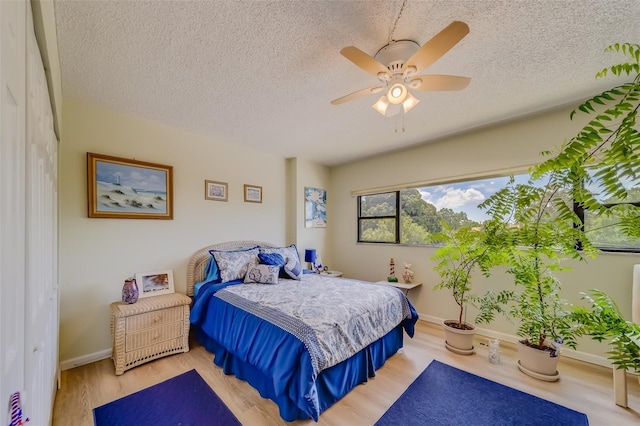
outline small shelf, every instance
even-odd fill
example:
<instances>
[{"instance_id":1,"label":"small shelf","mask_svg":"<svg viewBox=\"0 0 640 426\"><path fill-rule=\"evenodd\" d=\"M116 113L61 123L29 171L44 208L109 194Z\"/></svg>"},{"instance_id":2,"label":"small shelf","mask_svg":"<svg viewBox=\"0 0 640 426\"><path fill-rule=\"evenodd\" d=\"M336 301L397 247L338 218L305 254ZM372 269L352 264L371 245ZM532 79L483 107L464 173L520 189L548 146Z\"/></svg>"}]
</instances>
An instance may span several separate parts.
<instances>
[{"instance_id":1,"label":"small shelf","mask_svg":"<svg viewBox=\"0 0 640 426\"><path fill-rule=\"evenodd\" d=\"M342 277L343 273L344 272L334 270L330 270L328 271L324 271L319 274L322 275L334 277Z\"/></svg>"},{"instance_id":2,"label":"small shelf","mask_svg":"<svg viewBox=\"0 0 640 426\"><path fill-rule=\"evenodd\" d=\"M407 295L409 291L410 290L417 287L422 286L422 282L411 283L395 282L381 281L376 282L379 284L383 284L390 285L397 288L403 290Z\"/></svg>"}]
</instances>

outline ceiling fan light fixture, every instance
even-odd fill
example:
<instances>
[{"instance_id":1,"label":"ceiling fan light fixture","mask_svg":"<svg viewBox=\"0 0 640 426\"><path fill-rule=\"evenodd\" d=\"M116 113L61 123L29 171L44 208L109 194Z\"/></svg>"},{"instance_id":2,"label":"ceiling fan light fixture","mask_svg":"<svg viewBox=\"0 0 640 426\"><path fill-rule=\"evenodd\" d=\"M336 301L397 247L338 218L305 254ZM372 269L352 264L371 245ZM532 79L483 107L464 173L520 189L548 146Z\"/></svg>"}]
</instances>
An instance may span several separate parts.
<instances>
[{"instance_id":1,"label":"ceiling fan light fixture","mask_svg":"<svg viewBox=\"0 0 640 426\"><path fill-rule=\"evenodd\" d=\"M408 92L405 86L400 83L396 83L391 86L388 91L387 94L388 101L393 104L399 104L403 102L407 96Z\"/></svg>"},{"instance_id":2,"label":"ceiling fan light fixture","mask_svg":"<svg viewBox=\"0 0 640 426\"><path fill-rule=\"evenodd\" d=\"M407 97L406 98L402 103L403 108L405 113L409 112L412 108L416 106L420 101L420 100L414 97L411 93L407 93Z\"/></svg>"},{"instance_id":3,"label":"ceiling fan light fixture","mask_svg":"<svg viewBox=\"0 0 640 426\"><path fill-rule=\"evenodd\" d=\"M372 109L373 108L382 115L385 116L389 103L386 95L382 95L376 103L372 105Z\"/></svg>"}]
</instances>

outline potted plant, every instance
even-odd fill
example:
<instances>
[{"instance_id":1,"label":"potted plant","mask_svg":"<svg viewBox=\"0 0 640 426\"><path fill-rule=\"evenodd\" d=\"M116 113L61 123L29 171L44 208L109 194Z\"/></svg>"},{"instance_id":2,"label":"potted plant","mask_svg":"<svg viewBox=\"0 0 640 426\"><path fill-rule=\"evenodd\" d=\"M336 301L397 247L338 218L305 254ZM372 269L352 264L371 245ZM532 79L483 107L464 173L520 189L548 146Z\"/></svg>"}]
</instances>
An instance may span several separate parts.
<instances>
[{"instance_id":1,"label":"potted plant","mask_svg":"<svg viewBox=\"0 0 640 426\"><path fill-rule=\"evenodd\" d=\"M493 248L499 245L487 243L493 235L491 227L487 224L483 227L476 227L464 226L454 230L448 223L442 222L443 231L434 236L434 241L442 244L435 252L431 259L437 262L434 270L441 276L441 281L434 286L435 290L446 289L450 291L455 302L459 308L457 318L443 321L447 349L460 354L468 355L474 353L473 341L475 334L476 326L466 320L466 307L470 304L480 308L480 312L474 321L478 323L486 323L492 320L495 312L502 312L502 307L512 296L512 292L504 291L497 294L490 291L480 297L472 293L471 281L474 271L478 270L487 277L492 266L500 263L500 251Z\"/></svg>"},{"instance_id":2,"label":"potted plant","mask_svg":"<svg viewBox=\"0 0 640 426\"><path fill-rule=\"evenodd\" d=\"M614 396L616 404L626 408L627 401L626 370L640 372L640 325L626 320L622 315L616 303L604 292L595 289L587 293L582 293L583 299L589 303L588 307L577 306L573 307L572 318L578 325L576 329L576 336L586 335L600 342L607 341L610 347L609 357L614 367Z\"/></svg>"},{"instance_id":3,"label":"potted plant","mask_svg":"<svg viewBox=\"0 0 640 426\"><path fill-rule=\"evenodd\" d=\"M589 315L575 316L560 296L561 285L555 273L569 269L561 265L566 258L584 260L597 252L584 229L584 211L588 210L593 215L614 216L620 219L624 230L631 235L640 235L640 223L637 207L620 203L611 209L600 200L612 197L623 200L627 196L624 180L638 181L638 173L640 136L636 128L636 117L640 96L640 45L623 44L610 46L609 50L621 52L631 57L632 61L604 69L596 76L635 74L633 82L615 87L589 99L571 113L571 119L578 111L597 114L579 133L564 144L556 155L544 152L550 158L531 169L531 179L526 183L516 184L513 177L507 186L481 204L493 219L506 225L503 229L507 237L503 239L503 249L508 260L508 270L520 291L508 314L521 321L517 333L521 338L519 368L531 376L545 380L555 380L559 377L555 368L562 343L575 348L577 335L588 334L598 329L591 327L602 320L601 315L608 311L596 309ZM616 357L633 355L629 345L616 347ZM533 357L548 364L539 367ZM582 321L582 326L575 326L577 317ZM595 186L598 191L597 195L591 190Z\"/></svg>"}]
</instances>

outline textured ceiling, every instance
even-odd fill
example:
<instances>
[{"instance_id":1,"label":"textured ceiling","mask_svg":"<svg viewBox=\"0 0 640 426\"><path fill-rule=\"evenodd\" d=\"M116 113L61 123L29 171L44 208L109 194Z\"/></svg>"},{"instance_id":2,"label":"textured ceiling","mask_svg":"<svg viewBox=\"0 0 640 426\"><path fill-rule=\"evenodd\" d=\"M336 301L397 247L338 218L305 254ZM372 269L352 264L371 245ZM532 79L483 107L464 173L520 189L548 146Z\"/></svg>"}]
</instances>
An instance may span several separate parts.
<instances>
[{"instance_id":1,"label":"textured ceiling","mask_svg":"<svg viewBox=\"0 0 640 426\"><path fill-rule=\"evenodd\" d=\"M399 119L382 117L370 107L380 95L372 95L337 106L329 104L333 99L376 84L378 80L339 55L342 47L353 45L371 55L388 42L390 30L403 1L54 1L64 96L94 102L116 110L191 131L217 141L252 147L286 157L301 157L332 165L429 141L457 132L578 101L614 84L610 79L594 80L595 73L617 59L603 48L617 42L640 43L640 2L636 0L469 0L429 1L409 0L393 34L394 39L412 39L421 45L454 20L467 22L471 32L441 59L419 74L441 73L472 77L470 85L461 92L413 92L421 102L404 117L404 133Z\"/></svg>"}]
</instances>

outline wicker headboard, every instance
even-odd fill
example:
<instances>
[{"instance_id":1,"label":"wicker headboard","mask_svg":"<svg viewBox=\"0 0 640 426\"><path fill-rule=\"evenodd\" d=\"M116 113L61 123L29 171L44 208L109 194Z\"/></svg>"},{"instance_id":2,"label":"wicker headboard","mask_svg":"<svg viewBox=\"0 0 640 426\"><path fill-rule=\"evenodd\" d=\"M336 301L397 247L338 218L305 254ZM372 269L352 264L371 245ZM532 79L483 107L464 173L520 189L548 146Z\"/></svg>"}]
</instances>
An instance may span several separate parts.
<instances>
[{"instance_id":1,"label":"wicker headboard","mask_svg":"<svg viewBox=\"0 0 640 426\"><path fill-rule=\"evenodd\" d=\"M203 248L195 252L190 259L187 270L187 295L192 297L194 294L194 284L204 280L207 262L211 256L208 250L215 250L232 251L247 247L263 246L266 247L277 247L273 244L259 241L247 240L240 241L232 241L215 244Z\"/></svg>"}]
</instances>

